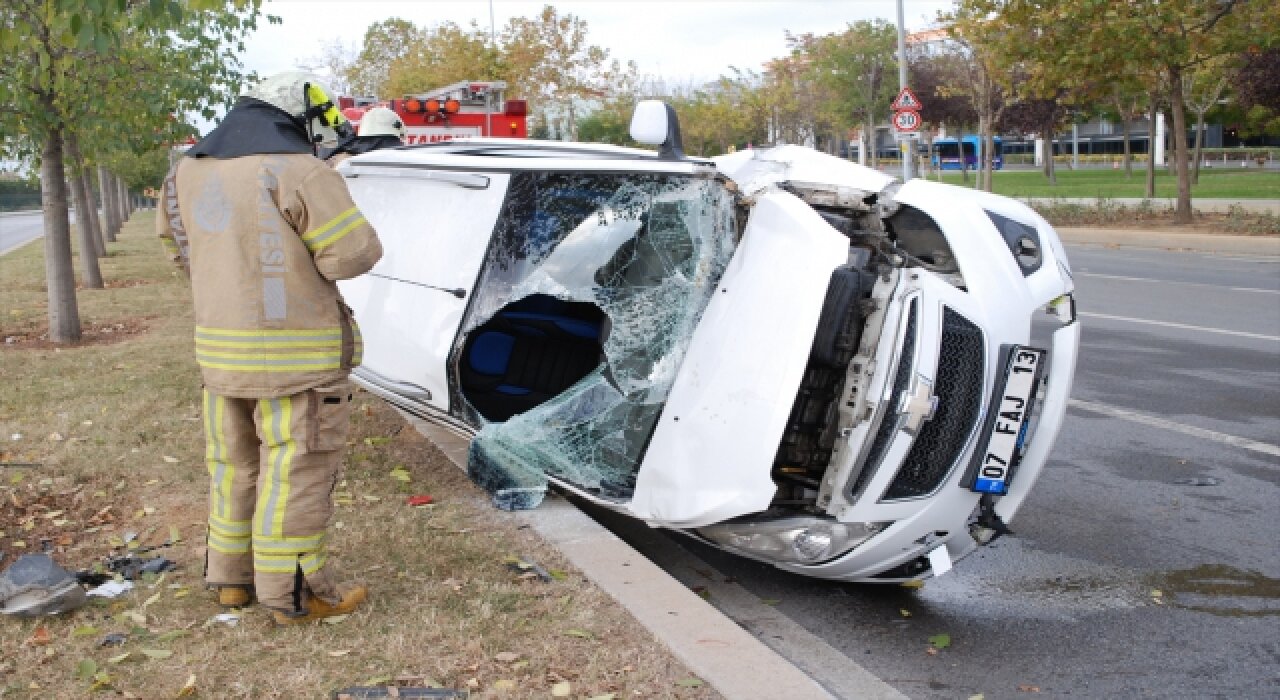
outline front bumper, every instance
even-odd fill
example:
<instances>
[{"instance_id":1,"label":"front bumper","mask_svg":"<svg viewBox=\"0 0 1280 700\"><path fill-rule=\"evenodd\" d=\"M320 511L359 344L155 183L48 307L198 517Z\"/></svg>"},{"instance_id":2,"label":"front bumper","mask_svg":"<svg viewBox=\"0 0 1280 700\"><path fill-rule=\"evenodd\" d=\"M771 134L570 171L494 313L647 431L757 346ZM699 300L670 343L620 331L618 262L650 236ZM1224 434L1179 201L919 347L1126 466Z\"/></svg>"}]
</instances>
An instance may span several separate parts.
<instances>
[{"instance_id":1,"label":"front bumper","mask_svg":"<svg viewBox=\"0 0 1280 700\"><path fill-rule=\"evenodd\" d=\"M849 430L844 450L837 452L827 476L836 482L825 505L828 514L843 523L893 523L846 553L813 565L771 561L781 568L811 576L844 580L889 582L931 575L925 555L943 546L952 561L965 556L979 545L971 531L981 496L962 485L975 451L986 449L985 417L998 406L991 396L1004 368L998 363L1002 345L1030 345L1032 319L1074 288L1057 233L1031 210L1004 198L955 192L953 188L911 184L903 186L896 199L930 213L948 237L965 280L962 290L925 270L907 269L893 293L873 366L877 375L869 384L867 406ZM1078 350L1080 327L1073 317L1061 319L1048 344L1049 366L1039 393L1036 419L1007 494L994 498L994 513L1006 521L1014 517L1042 471L1065 415ZM1043 262L1035 272L1024 275L983 209L1035 225L1043 243ZM937 409L928 421L917 414L936 396Z\"/></svg>"}]
</instances>

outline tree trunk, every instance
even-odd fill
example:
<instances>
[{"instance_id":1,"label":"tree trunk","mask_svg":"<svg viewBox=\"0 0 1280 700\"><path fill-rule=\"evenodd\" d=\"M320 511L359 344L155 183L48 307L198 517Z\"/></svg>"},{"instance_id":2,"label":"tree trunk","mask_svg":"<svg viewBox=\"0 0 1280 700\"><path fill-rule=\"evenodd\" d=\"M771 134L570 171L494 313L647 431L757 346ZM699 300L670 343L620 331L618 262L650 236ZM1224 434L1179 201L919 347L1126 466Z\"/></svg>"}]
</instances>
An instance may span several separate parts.
<instances>
[{"instance_id":1,"label":"tree trunk","mask_svg":"<svg viewBox=\"0 0 1280 700\"><path fill-rule=\"evenodd\" d=\"M1130 142L1130 127L1126 112L1121 112L1123 143L1123 159L1126 179L1132 179L1132 156Z\"/></svg>"},{"instance_id":2,"label":"tree trunk","mask_svg":"<svg viewBox=\"0 0 1280 700\"><path fill-rule=\"evenodd\" d=\"M1146 177L1145 198L1154 200L1155 194L1155 154L1157 146L1155 141L1156 133L1157 107L1157 94L1153 91L1149 96L1149 124L1148 155L1146 167Z\"/></svg>"},{"instance_id":3,"label":"tree trunk","mask_svg":"<svg viewBox=\"0 0 1280 700\"><path fill-rule=\"evenodd\" d=\"M65 139L65 161L70 165L71 175L69 179L72 198L76 212L79 247L79 254L82 270L82 280L85 288L102 289L104 285L98 262L99 252L96 246L89 216L92 203L83 188L83 180L79 174L80 161L75 137L68 132Z\"/></svg>"},{"instance_id":4,"label":"tree trunk","mask_svg":"<svg viewBox=\"0 0 1280 700\"><path fill-rule=\"evenodd\" d=\"M71 192L77 214L77 226L82 230L80 237L82 244L87 243L94 254L95 258L105 257L106 253L105 246L95 225L96 215L96 206L91 188L87 187L85 175L87 170L78 147L78 140L74 133L68 131L64 140L64 160L69 167ZM86 276L86 286L94 286L89 283Z\"/></svg>"},{"instance_id":5,"label":"tree trunk","mask_svg":"<svg viewBox=\"0 0 1280 700\"><path fill-rule=\"evenodd\" d=\"M1177 199L1174 216L1174 224L1190 224L1192 221L1190 177L1183 88L1182 83L1182 68L1178 66L1170 66L1167 71L1170 82L1170 98L1173 121L1175 162L1177 177Z\"/></svg>"},{"instance_id":6,"label":"tree trunk","mask_svg":"<svg viewBox=\"0 0 1280 700\"><path fill-rule=\"evenodd\" d=\"M1194 154L1194 166L1192 178L1192 184L1199 184L1198 179L1201 165L1203 150L1203 142L1205 134L1205 111L1201 110L1197 110L1196 138L1196 142Z\"/></svg>"},{"instance_id":7,"label":"tree trunk","mask_svg":"<svg viewBox=\"0 0 1280 700\"><path fill-rule=\"evenodd\" d=\"M42 211L44 224L45 258L48 309L49 339L55 343L75 343L81 339L81 324L77 305L70 237L70 229L61 130L54 127L46 137L42 150L41 177ZM51 104L48 111L54 113Z\"/></svg>"},{"instance_id":8,"label":"tree trunk","mask_svg":"<svg viewBox=\"0 0 1280 700\"><path fill-rule=\"evenodd\" d=\"M106 239L102 222L98 210L98 205L94 197L94 191L89 168L85 167L82 171L80 179L85 190L89 205L89 215L90 227L97 241L96 246L101 251L104 258L106 253Z\"/></svg>"},{"instance_id":9,"label":"tree trunk","mask_svg":"<svg viewBox=\"0 0 1280 700\"><path fill-rule=\"evenodd\" d=\"M127 196L127 188L123 182L123 180L113 173L112 177L115 184L118 198L118 206L120 211L122 224L128 221L131 213Z\"/></svg>"},{"instance_id":10,"label":"tree trunk","mask_svg":"<svg viewBox=\"0 0 1280 700\"><path fill-rule=\"evenodd\" d=\"M105 166L97 166L99 187L106 224L107 242L115 242L120 225L112 193L113 189L111 185L110 175Z\"/></svg>"}]
</instances>

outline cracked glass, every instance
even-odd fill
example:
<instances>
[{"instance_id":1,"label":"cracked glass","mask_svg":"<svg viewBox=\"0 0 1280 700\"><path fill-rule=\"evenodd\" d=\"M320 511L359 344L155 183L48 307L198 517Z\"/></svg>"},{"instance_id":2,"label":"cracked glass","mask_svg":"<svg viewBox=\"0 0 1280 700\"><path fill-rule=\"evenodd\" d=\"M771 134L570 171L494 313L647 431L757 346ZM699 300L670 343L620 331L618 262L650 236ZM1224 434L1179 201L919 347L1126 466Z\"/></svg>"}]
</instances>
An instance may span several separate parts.
<instances>
[{"instance_id":1,"label":"cracked glass","mask_svg":"<svg viewBox=\"0 0 1280 700\"><path fill-rule=\"evenodd\" d=\"M721 182L710 177L658 174L519 173L513 177L468 314L455 347L455 402L463 419L481 428L471 444L468 465L469 476L493 495L496 506L509 510L531 508L542 502L549 474L599 497L629 500L644 453L696 326L735 248L736 232L733 197Z\"/></svg>"}]
</instances>

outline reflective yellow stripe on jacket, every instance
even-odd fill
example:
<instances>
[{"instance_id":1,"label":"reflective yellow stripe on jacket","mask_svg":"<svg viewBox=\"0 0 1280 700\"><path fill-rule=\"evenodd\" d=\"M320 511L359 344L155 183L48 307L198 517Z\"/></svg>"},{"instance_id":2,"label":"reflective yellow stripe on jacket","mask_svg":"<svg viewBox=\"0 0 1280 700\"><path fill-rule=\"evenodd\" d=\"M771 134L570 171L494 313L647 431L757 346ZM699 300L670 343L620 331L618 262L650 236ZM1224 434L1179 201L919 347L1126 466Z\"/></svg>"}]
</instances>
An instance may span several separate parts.
<instances>
[{"instance_id":1,"label":"reflective yellow stripe on jacket","mask_svg":"<svg viewBox=\"0 0 1280 700\"><path fill-rule=\"evenodd\" d=\"M313 253L331 245L337 242L357 227L367 222L357 207L351 207L320 226L303 234L301 238L306 247Z\"/></svg>"},{"instance_id":2,"label":"reflective yellow stripe on jacket","mask_svg":"<svg viewBox=\"0 0 1280 700\"><path fill-rule=\"evenodd\" d=\"M249 330L224 329L196 326L195 345L197 360L201 368L251 372L284 372L339 369L342 357L342 329L338 327L321 329Z\"/></svg>"}]
</instances>

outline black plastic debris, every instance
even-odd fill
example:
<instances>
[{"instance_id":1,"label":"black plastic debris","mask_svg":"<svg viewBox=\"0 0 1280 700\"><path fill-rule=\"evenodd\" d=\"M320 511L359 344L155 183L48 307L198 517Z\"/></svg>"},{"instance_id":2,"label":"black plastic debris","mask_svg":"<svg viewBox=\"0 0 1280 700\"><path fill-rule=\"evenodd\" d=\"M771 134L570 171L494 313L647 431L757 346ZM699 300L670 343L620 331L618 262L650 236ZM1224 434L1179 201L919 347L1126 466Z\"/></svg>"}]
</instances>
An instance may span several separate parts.
<instances>
[{"instance_id":1,"label":"black plastic debris","mask_svg":"<svg viewBox=\"0 0 1280 700\"><path fill-rule=\"evenodd\" d=\"M125 580L137 580L145 573L157 574L178 568L176 563L163 557L142 558L135 556L111 557L107 562L107 569L112 572L120 574Z\"/></svg>"},{"instance_id":2,"label":"black plastic debris","mask_svg":"<svg viewBox=\"0 0 1280 700\"><path fill-rule=\"evenodd\" d=\"M16 560L0 576L0 613L27 618L58 614L75 610L86 603L86 595L75 576L58 565L47 553L25 554Z\"/></svg>"},{"instance_id":3,"label":"black plastic debris","mask_svg":"<svg viewBox=\"0 0 1280 700\"><path fill-rule=\"evenodd\" d=\"M121 646L126 642L128 637L127 634L121 633L110 633L103 637L99 644L100 647L106 647Z\"/></svg>"},{"instance_id":4,"label":"black plastic debris","mask_svg":"<svg viewBox=\"0 0 1280 700\"><path fill-rule=\"evenodd\" d=\"M550 582L555 579L546 569L536 562L526 558L521 558L506 562L508 568L522 575L532 573L536 575L539 579L545 582Z\"/></svg>"},{"instance_id":5,"label":"black plastic debris","mask_svg":"<svg viewBox=\"0 0 1280 700\"><path fill-rule=\"evenodd\" d=\"M465 699L470 697L469 692L464 690L387 686L373 686L369 687L351 687L335 691L331 700L375 700L385 698L418 699L434 699L438 700Z\"/></svg>"}]
</instances>

